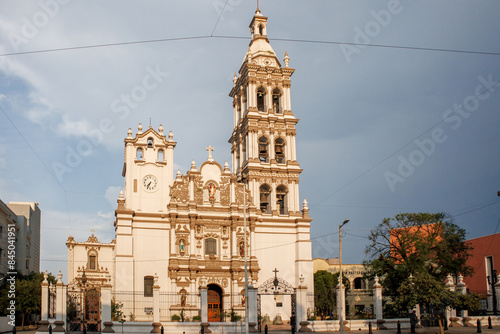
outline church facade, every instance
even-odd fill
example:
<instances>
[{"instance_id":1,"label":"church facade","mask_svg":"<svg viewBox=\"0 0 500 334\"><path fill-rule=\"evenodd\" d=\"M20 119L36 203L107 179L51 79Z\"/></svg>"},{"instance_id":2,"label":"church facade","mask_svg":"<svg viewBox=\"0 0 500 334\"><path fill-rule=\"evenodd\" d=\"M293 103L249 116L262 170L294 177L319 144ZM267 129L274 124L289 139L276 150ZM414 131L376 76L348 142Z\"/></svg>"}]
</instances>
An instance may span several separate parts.
<instances>
[{"instance_id":1,"label":"church facade","mask_svg":"<svg viewBox=\"0 0 500 334\"><path fill-rule=\"evenodd\" d=\"M116 239L107 244L100 243L94 235L84 242L77 242L70 236L68 240L68 278L73 285L80 285L83 276L96 287L110 284L115 301L127 293L134 296L134 307L130 308L128 298L121 300L127 317L130 312L135 320L148 320L150 308L146 306L154 288L158 288L166 301L159 300L163 320L180 311L190 318L197 315L202 306L199 296L200 286L208 289L208 321L222 321L224 312L231 310L241 315L245 314L245 261L248 285L258 289L260 314L275 319L279 316L285 321L294 314L294 288L306 285L309 297L313 294L313 266L311 250L309 210L305 198L301 203L299 195L299 176L302 170L297 160L295 140L297 119L291 109L291 77L294 72L285 53L282 66L267 37L267 19L258 9L250 25L251 41L240 69L234 78L231 91L234 125L229 140L232 157L232 170L227 162L221 164L214 160L211 146L207 147L208 159L197 167L194 161L185 175L173 169L175 143L172 132L165 133L163 127L145 129L139 124L136 133L129 128L125 143L123 175L126 184L119 196L115 222ZM314 310L314 298L308 298L308 308Z\"/></svg>"}]
</instances>

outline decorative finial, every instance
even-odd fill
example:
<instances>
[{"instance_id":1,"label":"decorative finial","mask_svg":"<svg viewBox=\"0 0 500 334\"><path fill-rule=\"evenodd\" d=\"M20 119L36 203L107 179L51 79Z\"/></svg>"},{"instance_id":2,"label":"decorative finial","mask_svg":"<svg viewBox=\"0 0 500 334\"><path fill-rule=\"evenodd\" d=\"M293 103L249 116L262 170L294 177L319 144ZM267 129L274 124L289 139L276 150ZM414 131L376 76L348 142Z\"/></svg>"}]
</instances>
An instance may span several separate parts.
<instances>
[{"instance_id":1,"label":"decorative finial","mask_svg":"<svg viewBox=\"0 0 500 334\"><path fill-rule=\"evenodd\" d=\"M62 279L63 275L61 271L62 270L59 270L58 277L58 282L61 282L62 284Z\"/></svg>"},{"instance_id":2,"label":"decorative finial","mask_svg":"<svg viewBox=\"0 0 500 334\"><path fill-rule=\"evenodd\" d=\"M285 67L288 68L289 68L289 59L290 59L287 53L288 52L285 52L284 63L285 63Z\"/></svg>"},{"instance_id":3,"label":"decorative finial","mask_svg":"<svg viewBox=\"0 0 500 334\"><path fill-rule=\"evenodd\" d=\"M309 210L308 205L308 203L306 199L304 197L303 206L303 210Z\"/></svg>"},{"instance_id":4,"label":"decorative finial","mask_svg":"<svg viewBox=\"0 0 500 334\"><path fill-rule=\"evenodd\" d=\"M128 133L128 138L132 138L132 130L133 129L129 128Z\"/></svg>"},{"instance_id":5,"label":"decorative finial","mask_svg":"<svg viewBox=\"0 0 500 334\"><path fill-rule=\"evenodd\" d=\"M198 170L196 168L195 162L193 159L191 165L191 170L194 171Z\"/></svg>"},{"instance_id":6,"label":"decorative finial","mask_svg":"<svg viewBox=\"0 0 500 334\"><path fill-rule=\"evenodd\" d=\"M179 179L181 178L181 173L179 168L176 174L176 178Z\"/></svg>"},{"instance_id":7,"label":"decorative finial","mask_svg":"<svg viewBox=\"0 0 500 334\"><path fill-rule=\"evenodd\" d=\"M260 13L259 4L259 0L257 0L257 6L256 13Z\"/></svg>"},{"instance_id":8,"label":"decorative finial","mask_svg":"<svg viewBox=\"0 0 500 334\"><path fill-rule=\"evenodd\" d=\"M139 123L138 128L138 134L141 134L142 132L142 130L143 128L141 123Z\"/></svg>"},{"instance_id":9,"label":"decorative finial","mask_svg":"<svg viewBox=\"0 0 500 334\"><path fill-rule=\"evenodd\" d=\"M212 161L214 160L212 156L212 151L214 151L214 148L209 145L206 149L209 153L208 157L208 161Z\"/></svg>"},{"instance_id":10,"label":"decorative finial","mask_svg":"<svg viewBox=\"0 0 500 334\"><path fill-rule=\"evenodd\" d=\"M224 172L229 172L230 170L229 171L229 166L227 161L225 161L224 166Z\"/></svg>"},{"instance_id":11,"label":"decorative finial","mask_svg":"<svg viewBox=\"0 0 500 334\"><path fill-rule=\"evenodd\" d=\"M119 209L123 209L125 208L124 204L125 204L124 194L123 193L123 189L121 189L120 192L117 202L118 203L118 207Z\"/></svg>"},{"instance_id":12,"label":"decorative finial","mask_svg":"<svg viewBox=\"0 0 500 334\"><path fill-rule=\"evenodd\" d=\"M236 71L233 79L233 86L236 86L237 78L237 74Z\"/></svg>"},{"instance_id":13,"label":"decorative finial","mask_svg":"<svg viewBox=\"0 0 500 334\"><path fill-rule=\"evenodd\" d=\"M159 130L159 134L163 135L163 131L164 129L161 123L158 129Z\"/></svg>"},{"instance_id":14,"label":"decorative finial","mask_svg":"<svg viewBox=\"0 0 500 334\"><path fill-rule=\"evenodd\" d=\"M43 275L44 279L44 281L42 282L48 283L48 279L47 281L49 274L48 276L48 272L47 269Z\"/></svg>"},{"instance_id":15,"label":"decorative finial","mask_svg":"<svg viewBox=\"0 0 500 334\"><path fill-rule=\"evenodd\" d=\"M172 142L173 141L173 137L174 135L172 131L170 131L169 134L169 140L167 141Z\"/></svg>"}]
</instances>

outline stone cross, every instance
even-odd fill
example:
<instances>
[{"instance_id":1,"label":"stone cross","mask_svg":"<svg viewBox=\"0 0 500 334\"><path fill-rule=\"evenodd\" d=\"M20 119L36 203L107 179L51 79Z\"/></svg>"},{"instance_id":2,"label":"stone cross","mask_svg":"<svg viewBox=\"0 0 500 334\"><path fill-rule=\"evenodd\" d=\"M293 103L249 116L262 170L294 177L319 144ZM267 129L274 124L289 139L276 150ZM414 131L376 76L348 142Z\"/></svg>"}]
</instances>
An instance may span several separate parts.
<instances>
[{"instance_id":1,"label":"stone cross","mask_svg":"<svg viewBox=\"0 0 500 334\"><path fill-rule=\"evenodd\" d=\"M208 159L209 161L213 161L212 152L213 150L214 152L214 148L209 145L206 149L209 153Z\"/></svg>"}]
</instances>

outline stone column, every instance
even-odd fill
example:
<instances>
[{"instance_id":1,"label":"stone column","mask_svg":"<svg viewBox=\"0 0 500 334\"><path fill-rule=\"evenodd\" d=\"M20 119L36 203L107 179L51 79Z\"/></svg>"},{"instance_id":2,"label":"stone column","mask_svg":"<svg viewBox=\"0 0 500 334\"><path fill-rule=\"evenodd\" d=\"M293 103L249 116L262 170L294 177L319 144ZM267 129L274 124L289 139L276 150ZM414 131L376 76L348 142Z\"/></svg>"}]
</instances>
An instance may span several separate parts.
<instances>
[{"instance_id":1,"label":"stone column","mask_svg":"<svg viewBox=\"0 0 500 334\"><path fill-rule=\"evenodd\" d=\"M158 276L155 272L153 290L153 322L152 324L153 328L150 333L160 333L161 331L160 314L160 287L158 283Z\"/></svg>"},{"instance_id":2,"label":"stone column","mask_svg":"<svg viewBox=\"0 0 500 334\"><path fill-rule=\"evenodd\" d=\"M101 288L101 313L102 329L102 333L113 333L115 332L112 327L113 326L112 319L112 295L111 291L112 287L111 282L111 275L107 273L106 277L106 281Z\"/></svg>"},{"instance_id":3,"label":"stone column","mask_svg":"<svg viewBox=\"0 0 500 334\"><path fill-rule=\"evenodd\" d=\"M457 291L463 294L466 294L467 292L466 284L463 281L463 277L464 276L460 275L458 277L458 282L456 287ZM468 316L468 310L462 310L461 315L462 319L463 318L467 318ZM465 327L466 323L465 319L464 320L464 325Z\"/></svg>"},{"instance_id":4,"label":"stone column","mask_svg":"<svg viewBox=\"0 0 500 334\"><path fill-rule=\"evenodd\" d=\"M44 279L41 284L41 293L42 291L41 300L41 321L39 322L40 326L40 327L37 332L48 332L49 330L48 328L49 324L48 319L48 315L49 309L48 311L49 303L49 283L47 279L48 277L48 273L47 270L44 274Z\"/></svg>"},{"instance_id":5,"label":"stone column","mask_svg":"<svg viewBox=\"0 0 500 334\"><path fill-rule=\"evenodd\" d=\"M310 324L307 320L307 286L303 284L304 280L303 274L299 279L300 283L296 290L297 297L296 304L296 327L299 332L311 332L311 329L307 327Z\"/></svg>"},{"instance_id":6,"label":"stone column","mask_svg":"<svg viewBox=\"0 0 500 334\"><path fill-rule=\"evenodd\" d=\"M200 287L200 308L201 324L199 324L203 327L204 333L211 333L211 332L208 328L209 325L208 320L208 290L207 286L204 285Z\"/></svg>"},{"instance_id":7,"label":"stone column","mask_svg":"<svg viewBox=\"0 0 500 334\"><path fill-rule=\"evenodd\" d=\"M449 327L455 327L459 326L458 321L457 323L458 319L456 316L456 310L451 307L452 306L447 306L445 310L445 317L448 322ZM447 282L446 283L446 288L451 291L455 291L455 285L453 281L453 278L450 273L446 278Z\"/></svg>"},{"instance_id":8,"label":"stone column","mask_svg":"<svg viewBox=\"0 0 500 334\"><path fill-rule=\"evenodd\" d=\"M382 286L379 282L379 277L375 275L374 281L375 279L375 282L373 286L373 292L374 312L375 317L377 320L382 319L383 319L382 298Z\"/></svg>"},{"instance_id":9,"label":"stone column","mask_svg":"<svg viewBox=\"0 0 500 334\"><path fill-rule=\"evenodd\" d=\"M339 322L341 318L342 319L344 324L346 322L345 309L345 288L341 281L337 286L337 314L339 318ZM339 327L344 325L339 323ZM341 289L341 285L342 283L342 288Z\"/></svg>"},{"instance_id":10,"label":"stone column","mask_svg":"<svg viewBox=\"0 0 500 334\"><path fill-rule=\"evenodd\" d=\"M376 319L377 325L377 329L386 329L388 328L384 326L383 314L382 297L382 286L379 282L379 277L375 276L374 280L375 282L373 287L373 291L374 313Z\"/></svg>"},{"instance_id":11,"label":"stone column","mask_svg":"<svg viewBox=\"0 0 500 334\"><path fill-rule=\"evenodd\" d=\"M257 298L257 288L253 287L253 285L249 285L248 288L248 301L246 301L246 305L244 306L248 307L248 319L244 320L249 322L249 331L252 332L258 332L258 328L256 328L258 321Z\"/></svg>"},{"instance_id":12,"label":"stone column","mask_svg":"<svg viewBox=\"0 0 500 334\"><path fill-rule=\"evenodd\" d=\"M54 323L55 325L53 332L65 332L64 326L65 322L65 308L63 302L64 301L65 289L62 279L63 275L59 270L58 276L58 280L56 283L56 319Z\"/></svg>"}]
</instances>

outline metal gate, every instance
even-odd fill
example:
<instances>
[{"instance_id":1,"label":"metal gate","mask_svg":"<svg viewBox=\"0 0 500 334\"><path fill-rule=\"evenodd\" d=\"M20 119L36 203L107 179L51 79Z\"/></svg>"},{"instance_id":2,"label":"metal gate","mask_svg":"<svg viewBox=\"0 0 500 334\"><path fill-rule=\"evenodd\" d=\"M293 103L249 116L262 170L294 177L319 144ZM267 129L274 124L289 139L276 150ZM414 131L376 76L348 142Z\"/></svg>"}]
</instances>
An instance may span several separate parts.
<instances>
[{"instance_id":1,"label":"metal gate","mask_svg":"<svg viewBox=\"0 0 500 334\"><path fill-rule=\"evenodd\" d=\"M278 270L274 269L275 277L269 279L262 284L258 289L257 302L258 322L258 326L259 332L262 331L262 318L261 295L291 295L291 311L290 324L292 328L295 326L296 312L296 289L290 284L283 279L278 277L277 274Z\"/></svg>"},{"instance_id":2,"label":"metal gate","mask_svg":"<svg viewBox=\"0 0 500 334\"><path fill-rule=\"evenodd\" d=\"M83 332L84 328L85 328L87 332L101 332L101 300L99 287L84 287L77 284L68 286L67 294L67 331L72 332Z\"/></svg>"}]
</instances>

